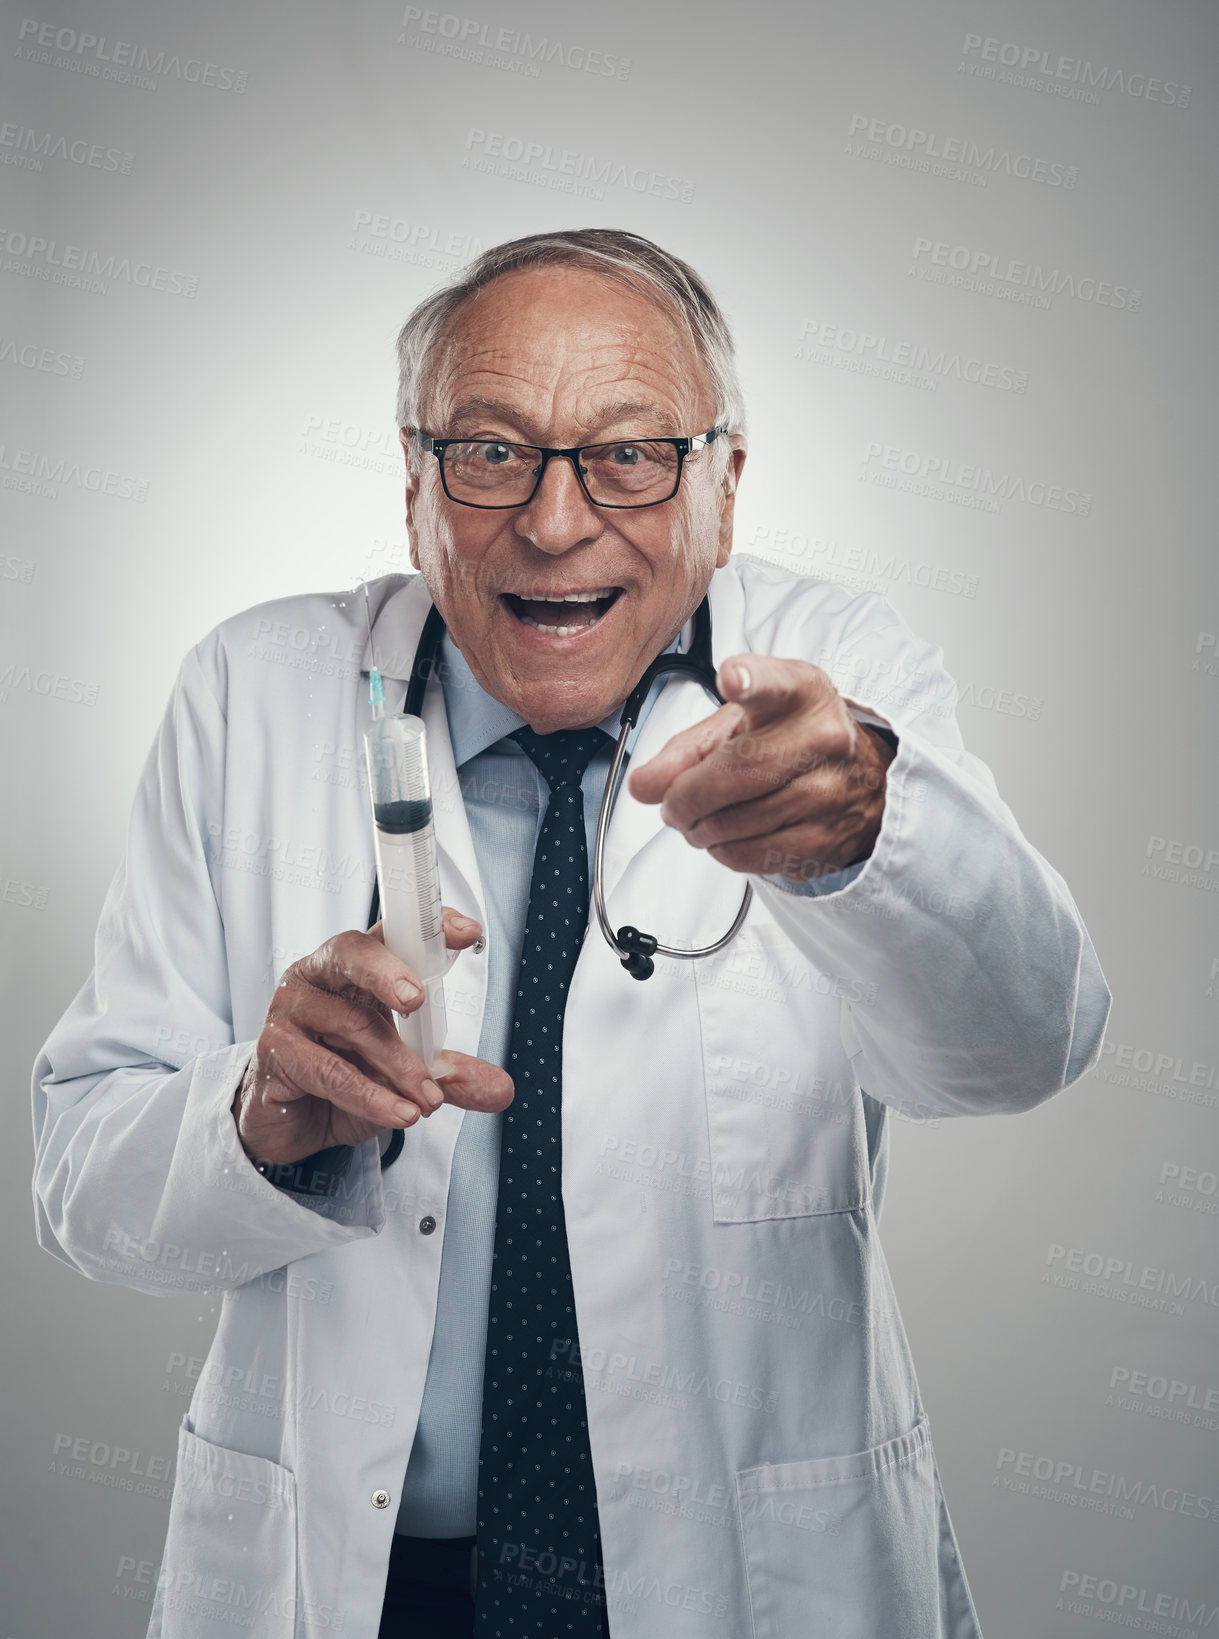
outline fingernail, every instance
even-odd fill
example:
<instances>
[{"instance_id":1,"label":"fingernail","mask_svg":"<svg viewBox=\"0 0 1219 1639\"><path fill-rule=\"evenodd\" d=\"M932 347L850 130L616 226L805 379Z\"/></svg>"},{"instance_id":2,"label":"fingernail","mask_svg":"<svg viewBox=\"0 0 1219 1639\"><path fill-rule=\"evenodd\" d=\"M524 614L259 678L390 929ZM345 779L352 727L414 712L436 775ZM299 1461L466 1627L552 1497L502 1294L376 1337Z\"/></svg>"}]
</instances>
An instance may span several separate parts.
<instances>
[{"instance_id":1,"label":"fingernail","mask_svg":"<svg viewBox=\"0 0 1219 1639\"><path fill-rule=\"evenodd\" d=\"M751 686L751 677L749 672L745 667L738 664L734 669L738 684L739 690L742 695L748 692Z\"/></svg>"},{"instance_id":2,"label":"fingernail","mask_svg":"<svg viewBox=\"0 0 1219 1639\"><path fill-rule=\"evenodd\" d=\"M456 1063L446 1055L441 1052L434 1060L431 1066L433 1076L439 1080L455 1073L457 1069Z\"/></svg>"},{"instance_id":3,"label":"fingernail","mask_svg":"<svg viewBox=\"0 0 1219 1639\"><path fill-rule=\"evenodd\" d=\"M463 915L455 914L452 918L453 925L459 930L463 931L467 929L479 926L478 922L474 919Z\"/></svg>"},{"instance_id":4,"label":"fingernail","mask_svg":"<svg viewBox=\"0 0 1219 1639\"><path fill-rule=\"evenodd\" d=\"M421 1090L429 1101L433 1109L439 1107L444 1101L442 1091L436 1083L429 1078L424 1080L421 1085Z\"/></svg>"},{"instance_id":5,"label":"fingernail","mask_svg":"<svg viewBox=\"0 0 1219 1639\"><path fill-rule=\"evenodd\" d=\"M399 1100L396 1106L396 1114L408 1125L418 1118L419 1114L418 1107L406 1100Z\"/></svg>"},{"instance_id":6,"label":"fingernail","mask_svg":"<svg viewBox=\"0 0 1219 1639\"><path fill-rule=\"evenodd\" d=\"M418 1000L423 993L420 987L406 980L400 980L395 983L395 994L401 1004L408 1005Z\"/></svg>"}]
</instances>

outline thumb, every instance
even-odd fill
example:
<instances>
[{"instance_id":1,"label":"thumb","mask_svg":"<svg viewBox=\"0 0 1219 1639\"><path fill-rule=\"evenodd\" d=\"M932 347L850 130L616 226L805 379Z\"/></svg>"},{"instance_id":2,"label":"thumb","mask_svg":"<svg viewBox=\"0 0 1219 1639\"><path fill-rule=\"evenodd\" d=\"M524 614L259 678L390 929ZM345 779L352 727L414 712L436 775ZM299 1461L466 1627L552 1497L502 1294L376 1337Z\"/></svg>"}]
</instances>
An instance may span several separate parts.
<instances>
[{"instance_id":1,"label":"thumb","mask_svg":"<svg viewBox=\"0 0 1219 1639\"><path fill-rule=\"evenodd\" d=\"M725 700L741 706L746 716L745 729L758 728L814 702L827 691L828 679L813 666L805 662L763 654L744 653L727 658L717 671L717 685Z\"/></svg>"},{"instance_id":2,"label":"thumb","mask_svg":"<svg viewBox=\"0 0 1219 1639\"><path fill-rule=\"evenodd\" d=\"M716 677L717 688L725 702L743 703L754 689L754 672L751 666L754 657L748 654L741 654L725 660L718 669Z\"/></svg>"},{"instance_id":3,"label":"thumb","mask_svg":"<svg viewBox=\"0 0 1219 1639\"><path fill-rule=\"evenodd\" d=\"M513 1099L514 1087L511 1077L501 1067L468 1054L445 1048L441 1056L454 1067L439 1082L445 1102L465 1110L481 1112L493 1112L503 1110Z\"/></svg>"}]
</instances>

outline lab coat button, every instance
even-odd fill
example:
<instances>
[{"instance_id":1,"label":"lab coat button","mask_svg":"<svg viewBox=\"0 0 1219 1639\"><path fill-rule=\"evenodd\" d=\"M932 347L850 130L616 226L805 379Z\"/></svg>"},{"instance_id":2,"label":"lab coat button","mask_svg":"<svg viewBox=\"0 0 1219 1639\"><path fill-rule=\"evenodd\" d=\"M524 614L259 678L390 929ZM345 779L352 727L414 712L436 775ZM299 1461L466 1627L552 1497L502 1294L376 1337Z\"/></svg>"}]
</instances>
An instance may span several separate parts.
<instances>
[{"instance_id":1,"label":"lab coat button","mask_svg":"<svg viewBox=\"0 0 1219 1639\"><path fill-rule=\"evenodd\" d=\"M436 1227L436 1219L430 1215L426 1215L419 1222L419 1230L422 1235L431 1235L434 1231Z\"/></svg>"},{"instance_id":2,"label":"lab coat button","mask_svg":"<svg viewBox=\"0 0 1219 1639\"><path fill-rule=\"evenodd\" d=\"M487 946L487 938L485 934L480 934L478 938L471 947L472 951L475 955L481 955Z\"/></svg>"},{"instance_id":3,"label":"lab coat button","mask_svg":"<svg viewBox=\"0 0 1219 1639\"><path fill-rule=\"evenodd\" d=\"M378 1509L385 1509L389 1504L391 1500L390 1493L384 1489L377 1489L372 1494L371 1500L374 1507Z\"/></svg>"}]
</instances>

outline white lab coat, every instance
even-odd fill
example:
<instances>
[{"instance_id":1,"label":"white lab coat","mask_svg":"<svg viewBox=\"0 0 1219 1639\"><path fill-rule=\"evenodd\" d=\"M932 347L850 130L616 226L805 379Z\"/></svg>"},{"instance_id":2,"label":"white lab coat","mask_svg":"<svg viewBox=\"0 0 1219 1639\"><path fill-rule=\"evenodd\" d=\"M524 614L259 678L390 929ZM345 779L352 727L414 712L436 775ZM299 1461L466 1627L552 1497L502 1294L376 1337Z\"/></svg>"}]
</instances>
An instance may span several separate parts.
<instances>
[{"instance_id":1,"label":"white lab coat","mask_svg":"<svg viewBox=\"0 0 1219 1639\"><path fill-rule=\"evenodd\" d=\"M1067 886L1021 835L984 765L962 749L939 652L913 638L886 602L735 557L711 585L715 659L748 650L815 660L853 701L890 722L900 737L877 848L853 884L826 898L799 898L757 879L750 919L720 958L662 966L646 984L628 977L596 931L585 940L570 990L564 1038L564 1193L579 1333L555 1369L583 1369L614 1639L975 1638L979 1631L944 1504L913 1368L876 1228L891 1106L914 1117L1020 1112L1066 1087L1096 1061L1110 998ZM432 1337L451 1154L464 1114L448 1106L407 1135L403 1155L383 1176L375 1142L358 1150L342 1194L319 1208L271 1188L244 1158L229 1108L280 972L338 930L365 927L374 874L370 817L358 770L365 712L364 600L305 595L228 619L188 656L138 791L126 857L101 916L94 973L50 1039L36 1076L38 1232L43 1245L88 1276L157 1292L223 1291L219 1330L183 1426L165 1557L150 1634L173 1639L230 1632L235 1619L264 1634L376 1636L400 1483L411 1451ZM680 944L715 940L731 922L744 883L623 793L609 834L606 882L610 914ZM455 775L441 691L433 680L425 704L444 902L483 921L482 889ZM375 585L377 656L388 679L405 678L429 600L418 576ZM477 1052L487 957L465 952L447 981L451 1045ZM712 708L697 683L669 681L644 725L636 765ZM505 1569L570 1580L569 1570L528 1560Z\"/></svg>"}]
</instances>

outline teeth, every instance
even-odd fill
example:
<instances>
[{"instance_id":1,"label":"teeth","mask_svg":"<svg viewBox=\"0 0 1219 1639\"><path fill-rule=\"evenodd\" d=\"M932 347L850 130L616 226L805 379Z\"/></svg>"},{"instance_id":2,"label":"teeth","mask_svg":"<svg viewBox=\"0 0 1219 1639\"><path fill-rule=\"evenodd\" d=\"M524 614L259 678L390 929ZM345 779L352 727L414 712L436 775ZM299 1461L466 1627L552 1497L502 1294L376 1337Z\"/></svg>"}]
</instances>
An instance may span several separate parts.
<instances>
[{"instance_id":1,"label":"teeth","mask_svg":"<svg viewBox=\"0 0 1219 1639\"><path fill-rule=\"evenodd\" d=\"M603 588L598 590L585 592L576 592L565 594L560 598L556 598L546 595L524 594L516 594L526 601L537 602L589 602L598 600L612 595L614 588Z\"/></svg>"},{"instance_id":2,"label":"teeth","mask_svg":"<svg viewBox=\"0 0 1219 1639\"><path fill-rule=\"evenodd\" d=\"M597 616L592 620L578 626L555 626L543 624L527 616L520 616L521 623L548 634L559 635L570 635L586 629L589 625L596 624L601 617Z\"/></svg>"},{"instance_id":3,"label":"teeth","mask_svg":"<svg viewBox=\"0 0 1219 1639\"><path fill-rule=\"evenodd\" d=\"M558 610L562 605L583 604L587 605L608 600L612 604L619 590L613 586L589 591L568 593L561 596L517 593L511 595L521 602L535 605L548 605ZM590 608L586 617L580 624L549 624L538 620L523 612L517 613L517 618L524 624L549 635L572 635L587 629L601 620L608 610Z\"/></svg>"}]
</instances>

